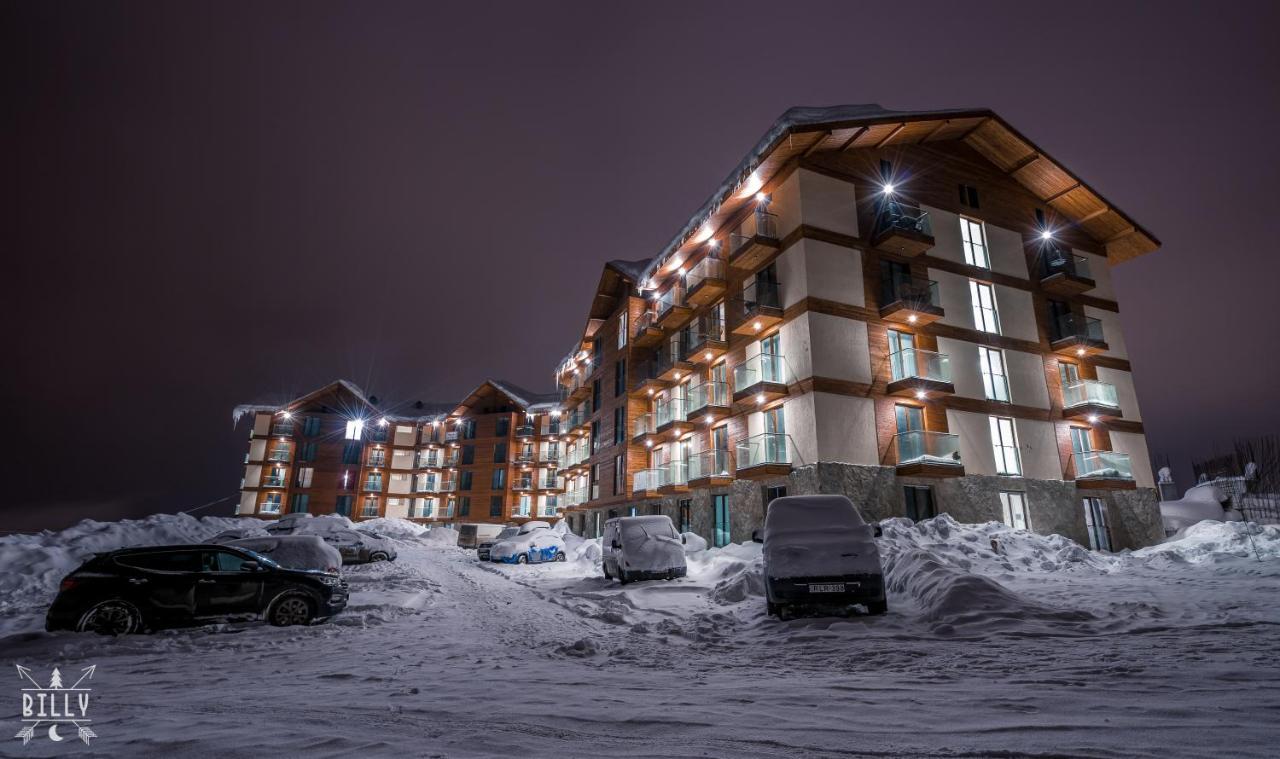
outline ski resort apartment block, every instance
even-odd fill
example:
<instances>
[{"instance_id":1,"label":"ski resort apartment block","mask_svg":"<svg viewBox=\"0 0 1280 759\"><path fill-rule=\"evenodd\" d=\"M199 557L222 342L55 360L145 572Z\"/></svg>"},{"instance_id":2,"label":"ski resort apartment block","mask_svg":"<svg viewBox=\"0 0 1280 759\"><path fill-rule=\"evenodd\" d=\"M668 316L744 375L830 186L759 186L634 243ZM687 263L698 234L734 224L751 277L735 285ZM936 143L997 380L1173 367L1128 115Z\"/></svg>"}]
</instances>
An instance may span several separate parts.
<instances>
[{"instance_id":1,"label":"ski resort apartment block","mask_svg":"<svg viewBox=\"0 0 1280 759\"><path fill-rule=\"evenodd\" d=\"M869 517L950 515L963 522L995 520L1109 550L1144 545L1162 537L1154 483L1109 268L1159 247L1156 238L990 110L895 112L873 106L791 109L781 117L662 252L653 257L604 263L581 333L554 371L559 393L550 402L488 382L461 406L438 415L387 417L383 441L365 441L366 453L401 457L367 491L368 462L360 462L351 515L389 514L446 522L506 520L532 512L563 517L578 534L597 536L610 516L661 513L718 545L750 539L772 499L784 494L843 493ZM521 490L502 488L503 508L475 501L463 515L453 469L420 469L423 454L451 455L473 427L493 442L520 443L505 425L534 425L535 462L561 491L520 508ZM290 510L304 491L267 487L290 477L271 464L279 409L258 411L241 511ZM329 456L325 498L336 494L334 477L347 474L332 458L352 459L339 444ZM453 489L428 495L415 490L432 470ZM321 423L339 433L341 415Z\"/></svg>"}]
</instances>

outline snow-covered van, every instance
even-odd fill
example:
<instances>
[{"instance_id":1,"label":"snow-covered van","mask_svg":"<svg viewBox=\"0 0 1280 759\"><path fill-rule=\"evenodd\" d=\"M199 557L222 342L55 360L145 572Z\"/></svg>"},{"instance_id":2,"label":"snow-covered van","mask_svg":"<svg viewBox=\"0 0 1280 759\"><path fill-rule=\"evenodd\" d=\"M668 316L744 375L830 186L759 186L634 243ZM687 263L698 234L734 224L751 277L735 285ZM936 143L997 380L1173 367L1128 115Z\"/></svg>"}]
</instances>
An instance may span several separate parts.
<instances>
[{"instance_id":1,"label":"snow-covered van","mask_svg":"<svg viewBox=\"0 0 1280 759\"><path fill-rule=\"evenodd\" d=\"M491 550L491 560L511 564L541 563L551 561L564 562L567 557L563 538L553 530L547 522L534 520L521 525L517 534L509 539L495 544Z\"/></svg>"},{"instance_id":2,"label":"snow-covered van","mask_svg":"<svg viewBox=\"0 0 1280 759\"><path fill-rule=\"evenodd\" d=\"M842 613L860 603L872 614L883 614L887 609L883 572L873 530L864 520L849 499L839 494L779 497L770 503L762 534L753 537L763 544L763 564L768 613L786 620L801 612Z\"/></svg>"},{"instance_id":3,"label":"snow-covered van","mask_svg":"<svg viewBox=\"0 0 1280 759\"><path fill-rule=\"evenodd\" d=\"M458 531L458 537L457 546L464 548L477 548L479 544L496 537L504 528L502 525L482 523L462 524Z\"/></svg>"},{"instance_id":4,"label":"snow-covered van","mask_svg":"<svg viewBox=\"0 0 1280 759\"><path fill-rule=\"evenodd\" d=\"M687 572L682 536L677 532L670 518L663 515L612 518L605 523L602 541L602 566L605 579L616 577L621 583L650 579L671 579L685 576Z\"/></svg>"}]
</instances>

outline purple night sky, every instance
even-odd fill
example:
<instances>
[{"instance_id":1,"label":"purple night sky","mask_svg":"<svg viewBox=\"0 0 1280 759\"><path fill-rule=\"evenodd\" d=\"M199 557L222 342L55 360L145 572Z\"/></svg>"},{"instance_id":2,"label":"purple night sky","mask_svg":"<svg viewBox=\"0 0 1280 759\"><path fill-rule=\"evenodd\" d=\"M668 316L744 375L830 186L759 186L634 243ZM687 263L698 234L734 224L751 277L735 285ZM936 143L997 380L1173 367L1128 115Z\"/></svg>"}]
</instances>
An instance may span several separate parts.
<instances>
[{"instance_id":1,"label":"purple night sky","mask_svg":"<svg viewBox=\"0 0 1280 759\"><path fill-rule=\"evenodd\" d=\"M579 333L603 261L655 255L783 109L793 105L876 103L895 109L990 107L1161 238L1163 249L1116 269L1115 279L1150 448L1189 485L1189 461L1241 437L1279 429L1277 311L1280 151L1271 132L1280 121L1280 5L1080 2L1031 8L1024 3L516 4L445 9L428 3L20 3L0 7L3 57L3 307L10 340L0 394L10 424L0 530L22 530L190 507L237 491L247 431L230 427L233 405L346 377L385 399L457 400L488 375L549 391L553 366Z\"/></svg>"}]
</instances>

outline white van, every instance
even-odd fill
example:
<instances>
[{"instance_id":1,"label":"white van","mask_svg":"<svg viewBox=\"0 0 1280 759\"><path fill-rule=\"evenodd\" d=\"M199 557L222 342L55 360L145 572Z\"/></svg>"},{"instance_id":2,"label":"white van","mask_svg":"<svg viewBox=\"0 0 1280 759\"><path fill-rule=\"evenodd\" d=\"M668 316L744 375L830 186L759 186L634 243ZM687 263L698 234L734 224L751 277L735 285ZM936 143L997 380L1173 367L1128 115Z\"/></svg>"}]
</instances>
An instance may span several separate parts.
<instances>
[{"instance_id":1,"label":"white van","mask_svg":"<svg viewBox=\"0 0 1280 759\"><path fill-rule=\"evenodd\" d=\"M480 523L462 524L458 529L459 535L457 543L459 547L474 549L478 547L480 543L489 541L496 537L505 527L499 524Z\"/></svg>"},{"instance_id":2,"label":"white van","mask_svg":"<svg viewBox=\"0 0 1280 759\"><path fill-rule=\"evenodd\" d=\"M671 579L685 576L687 572L682 536L677 532L670 518L663 515L612 518L605 523L602 541L602 566L605 579L617 578L620 583L649 579Z\"/></svg>"}]
</instances>

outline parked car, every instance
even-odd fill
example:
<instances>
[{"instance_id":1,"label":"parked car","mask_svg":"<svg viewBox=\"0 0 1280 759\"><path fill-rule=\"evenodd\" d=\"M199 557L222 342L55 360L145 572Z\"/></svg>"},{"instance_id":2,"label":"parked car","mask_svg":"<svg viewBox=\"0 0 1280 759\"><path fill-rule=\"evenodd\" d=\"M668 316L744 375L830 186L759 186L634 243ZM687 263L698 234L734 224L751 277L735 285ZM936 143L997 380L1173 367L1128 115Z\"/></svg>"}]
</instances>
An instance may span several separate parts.
<instances>
[{"instance_id":1,"label":"parked car","mask_svg":"<svg viewBox=\"0 0 1280 759\"><path fill-rule=\"evenodd\" d=\"M392 541L384 536L366 530L337 530L318 534L324 541L338 550L344 564L352 564L396 560L397 553Z\"/></svg>"},{"instance_id":2,"label":"parked car","mask_svg":"<svg viewBox=\"0 0 1280 759\"><path fill-rule=\"evenodd\" d=\"M519 529L515 527L509 527L504 529L495 536L480 543L477 547L477 551L478 559L482 561L491 561L496 560L491 558L491 550L494 545L509 539L518 534Z\"/></svg>"},{"instance_id":3,"label":"parked car","mask_svg":"<svg viewBox=\"0 0 1280 759\"><path fill-rule=\"evenodd\" d=\"M263 619L276 626L306 624L333 616L346 607L349 586L335 573L283 568L265 556L234 546L176 545L120 549L94 556L62 580L59 591L46 616L46 630L90 631L114 635L222 621Z\"/></svg>"},{"instance_id":4,"label":"parked car","mask_svg":"<svg viewBox=\"0 0 1280 759\"><path fill-rule=\"evenodd\" d=\"M239 547L269 558L281 566L290 569L308 569L337 574L343 562L340 551L318 535L290 534L214 541L219 544Z\"/></svg>"},{"instance_id":5,"label":"parked car","mask_svg":"<svg viewBox=\"0 0 1280 759\"><path fill-rule=\"evenodd\" d=\"M478 548L479 544L496 537L505 528L501 525L484 523L472 523L459 526L457 545L463 548Z\"/></svg>"},{"instance_id":6,"label":"parked car","mask_svg":"<svg viewBox=\"0 0 1280 759\"><path fill-rule=\"evenodd\" d=\"M546 521L530 521L519 527L516 535L507 540L495 544L491 550L492 560L510 564L521 564L553 561L564 562L567 557L563 538L552 530Z\"/></svg>"},{"instance_id":7,"label":"parked car","mask_svg":"<svg viewBox=\"0 0 1280 759\"><path fill-rule=\"evenodd\" d=\"M612 518L605 523L602 542L602 566L605 579L616 577L622 585L632 581L651 579L670 579L686 576L687 570L684 549L684 539L676 530L670 518L663 515Z\"/></svg>"},{"instance_id":8,"label":"parked car","mask_svg":"<svg viewBox=\"0 0 1280 759\"><path fill-rule=\"evenodd\" d=\"M874 539L876 530L865 522L850 500L842 495L781 496L770 503L762 535L758 532L752 537L763 544L763 564L768 614L787 619L802 613L846 613L855 605L863 605L870 614L883 614L887 609L884 580L880 557Z\"/></svg>"}]
</instances>

